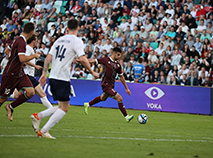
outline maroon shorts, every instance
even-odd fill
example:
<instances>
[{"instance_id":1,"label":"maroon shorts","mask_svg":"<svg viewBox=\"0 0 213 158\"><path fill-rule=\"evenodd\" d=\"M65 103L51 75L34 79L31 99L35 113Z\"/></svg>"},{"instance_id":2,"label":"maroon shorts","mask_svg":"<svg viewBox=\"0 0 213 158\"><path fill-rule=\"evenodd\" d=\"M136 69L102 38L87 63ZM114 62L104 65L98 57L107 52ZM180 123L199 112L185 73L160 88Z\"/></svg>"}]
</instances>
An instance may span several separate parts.
<instances>
[{"instance_id":1,"label":"maroon shorts","mask_svg":"<svg viewBox=\"0 0 213 158\"><path fill-rule=\"evenodd\" d=\"M117 93L114 89L113 87L107 86L102 86L103 93L107 95L112 98L114 98L115 97Z\"/></svg>"},{"instance_id":2,"label":"maroon shorts","mask_svg":"<svg viewBox=\"0 0 213 158\"><path fill-rule=\"evenodd\" d=\"M25 75L21 77L11 76L2 76L1 84L0 89L0 97L3 98L8 98L13 92L15 88L19 91L20 90L24 90L26 88L33 88L33 86L31 82L27 76Z\"/></svg>"}]
</instances>

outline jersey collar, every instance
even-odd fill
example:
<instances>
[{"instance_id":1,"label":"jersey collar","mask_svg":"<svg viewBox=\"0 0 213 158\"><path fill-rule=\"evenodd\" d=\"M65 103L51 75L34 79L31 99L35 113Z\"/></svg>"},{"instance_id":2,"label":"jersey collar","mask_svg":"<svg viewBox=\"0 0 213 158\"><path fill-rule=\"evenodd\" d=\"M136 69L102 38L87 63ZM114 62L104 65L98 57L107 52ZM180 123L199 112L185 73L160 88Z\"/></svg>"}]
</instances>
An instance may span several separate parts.
<instances>
[{"instance_id":1,"label":"jersey collar","mask_svg":"<svg viewBox=\"0 0 213 158\"><path fill-rule=\"evenodd\" d=\"M109 57L112 62L117 62L115 61L110 57Z\"/></svg>"},{"instance_id":2,"label":"jersey collar","mask_svg":"<svg viewBox=\"0 0 213 158\"><path fill-rule=\"evenodd\" d=\"M24 42L27 42L25 37L23 35L19 35L26 41Z\"/></svg>"}]
</instances>

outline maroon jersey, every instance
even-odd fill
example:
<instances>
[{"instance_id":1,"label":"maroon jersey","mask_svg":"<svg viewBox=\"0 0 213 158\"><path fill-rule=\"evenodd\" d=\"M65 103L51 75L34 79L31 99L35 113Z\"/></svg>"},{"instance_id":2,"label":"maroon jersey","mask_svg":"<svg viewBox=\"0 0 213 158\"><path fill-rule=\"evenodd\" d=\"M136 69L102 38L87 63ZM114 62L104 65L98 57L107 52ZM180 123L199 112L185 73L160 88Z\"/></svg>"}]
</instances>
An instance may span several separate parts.
<instances>
[{"instance_id":1,"label":"maroon jersey","mask_svg":"<svg viewBox=\"0 0 213 158\"><path fill-rule=\"evenodd\" d=\"M11 76L9 75L21 77L24 75L23 65L24 64L20 62L19 57L20 54L25 54L26 50L26 41L25 37L21 35L21 36L16 37L13 42L9 47L10 47L10 55L9 60L6 67L5 68L4 73L3 71L3 76Z\"/></svg>"},{"instance_id":2,"label":"maroon jersey","mask_svg":"<svg viewBox=\"0 0 213 158\"><path fill-rule=\"evenodd\" d=\"M99 64L103 64L105 66L103 79L102 80L101 86L107 86L114 87L115 79L115 78L118 72L119 75L123 74L122 73L122 69L120 63L118 61L114 61L109 57L108 56L103 58L97 59L97 61Z\"/></svg>"}]
</instances>

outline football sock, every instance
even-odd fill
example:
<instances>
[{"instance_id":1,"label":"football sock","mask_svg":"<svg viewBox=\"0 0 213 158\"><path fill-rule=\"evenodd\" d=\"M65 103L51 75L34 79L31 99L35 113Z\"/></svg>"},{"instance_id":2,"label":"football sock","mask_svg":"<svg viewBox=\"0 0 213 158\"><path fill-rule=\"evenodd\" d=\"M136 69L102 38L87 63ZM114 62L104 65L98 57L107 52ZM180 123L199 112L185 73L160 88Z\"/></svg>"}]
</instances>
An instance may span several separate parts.
<instances>
[{"instance_id":1,"label":"football sock","mask_svg":"<svg viewBox=\"0 0 213 158\"><path fill-rule=\"evenodd\" d=\"M126 115L125 118L126 120L129 115Z\"/></svg>"},{"instance_id":2,"label":"football sock","mask_svg":"<svg viewBox=\"0 0 213 158\"><path fill-rule=\"evenodd\" d=\"M46 96L42 98L40 98L40 99L43 105L47 108L51 108L52 106L52 105L49 101Z\"/></svg>"},{"instance_id":3,"label":"football sock","mask_svg":"<svg viewBox=\"0 0 213 158\"><path fill-rule=\"evenodd\" d=\"M44 118L45 117L51 116L58 108L58 106L53 106L55 107L52 107L40 112L39 114L38 112L38 116L40 120Z\"/></svg>"},{"instance_id":4,"label":"football sock","mask_svg":"<svg viewBox=\"0 0 213 158\"><path fill-rule=\"evenodd\" d=\"M89 102L89 106L91 106L100 102L101 101L103 101L99 98L101 97L99 96L93 99L93 100Z\"/></svg>"},{"instance_id":5,"label":"football sock","mask_svg":"<svg viewBox=\"0 0 213 158\"><path fill-rule=\"evenodd\" d=\"M66 113L62 110L59 108L55 111L55 112L50 118L46 124L45 124L41 130L42 134L43 133L47 132L61 120Z\"/></svg>"},{"instance_id":6,"label":"football sock","mask_svg":"<svg viewBox=\"0 0 213 158\"><path fill-rule=\"evenodd\" d=\"M29 99L31 98L27 98L29 97L25 94L27 93L24 93L20 95L16 100L11 103L11 106L14 108L21 104L25 102Z\"/></svg>"},{"instance_id":7,"label":"football sock","mask_svg":"<svg viewBox=\"0 0 213 158\"><path fill-rule=\"evenodd\" d=\"M124 105L123 104L122 100L121 102L118 102L118 105L120 110L124 116L125 118L127 115L127 113Z\"/></svg>"}]
</instances>

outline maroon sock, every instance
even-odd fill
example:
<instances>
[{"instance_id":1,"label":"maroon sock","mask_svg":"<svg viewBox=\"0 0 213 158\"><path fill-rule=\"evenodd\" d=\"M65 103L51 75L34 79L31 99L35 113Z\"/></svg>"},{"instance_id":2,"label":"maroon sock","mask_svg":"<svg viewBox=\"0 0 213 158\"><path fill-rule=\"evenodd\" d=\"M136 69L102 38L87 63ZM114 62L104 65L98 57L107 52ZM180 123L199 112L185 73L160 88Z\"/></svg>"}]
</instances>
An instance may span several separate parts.
<instances>
[{"instance_id":1,"label":"maroon sock","mask_svg":"<svg viewBox=\"0 0 213 158\"><path fill-rule=\"evenodd\" d=\"M16 100L11 103L11 106L14 108L21 104L25 102L29 99L31 99L27 97L26 93L24 93L20 95Z\"/></svg>"},{"instance_id":2,"label":"maroon sock","mask_svg":"<svg viewBox=\"0 0 213 158\"><path fill-rule=\"evenodd\" d=\"M99 98L101 97L99 96L93 99L93 100L89 102L90 107L91 106L100 102L101 101L103 101Z\"/></svg>"},{"instance_id":3,"label":"maroon sock","mask_svg":"<svg viewBox=\"0 0 213 158\"><path fill-rule=\"evenodd\" d=\"M124 105L123 104L122 100L121 102L118 102L118 105L120 110L124 116L124 117L127 116L127 113Z\"/></svg>"}]
</instances>

